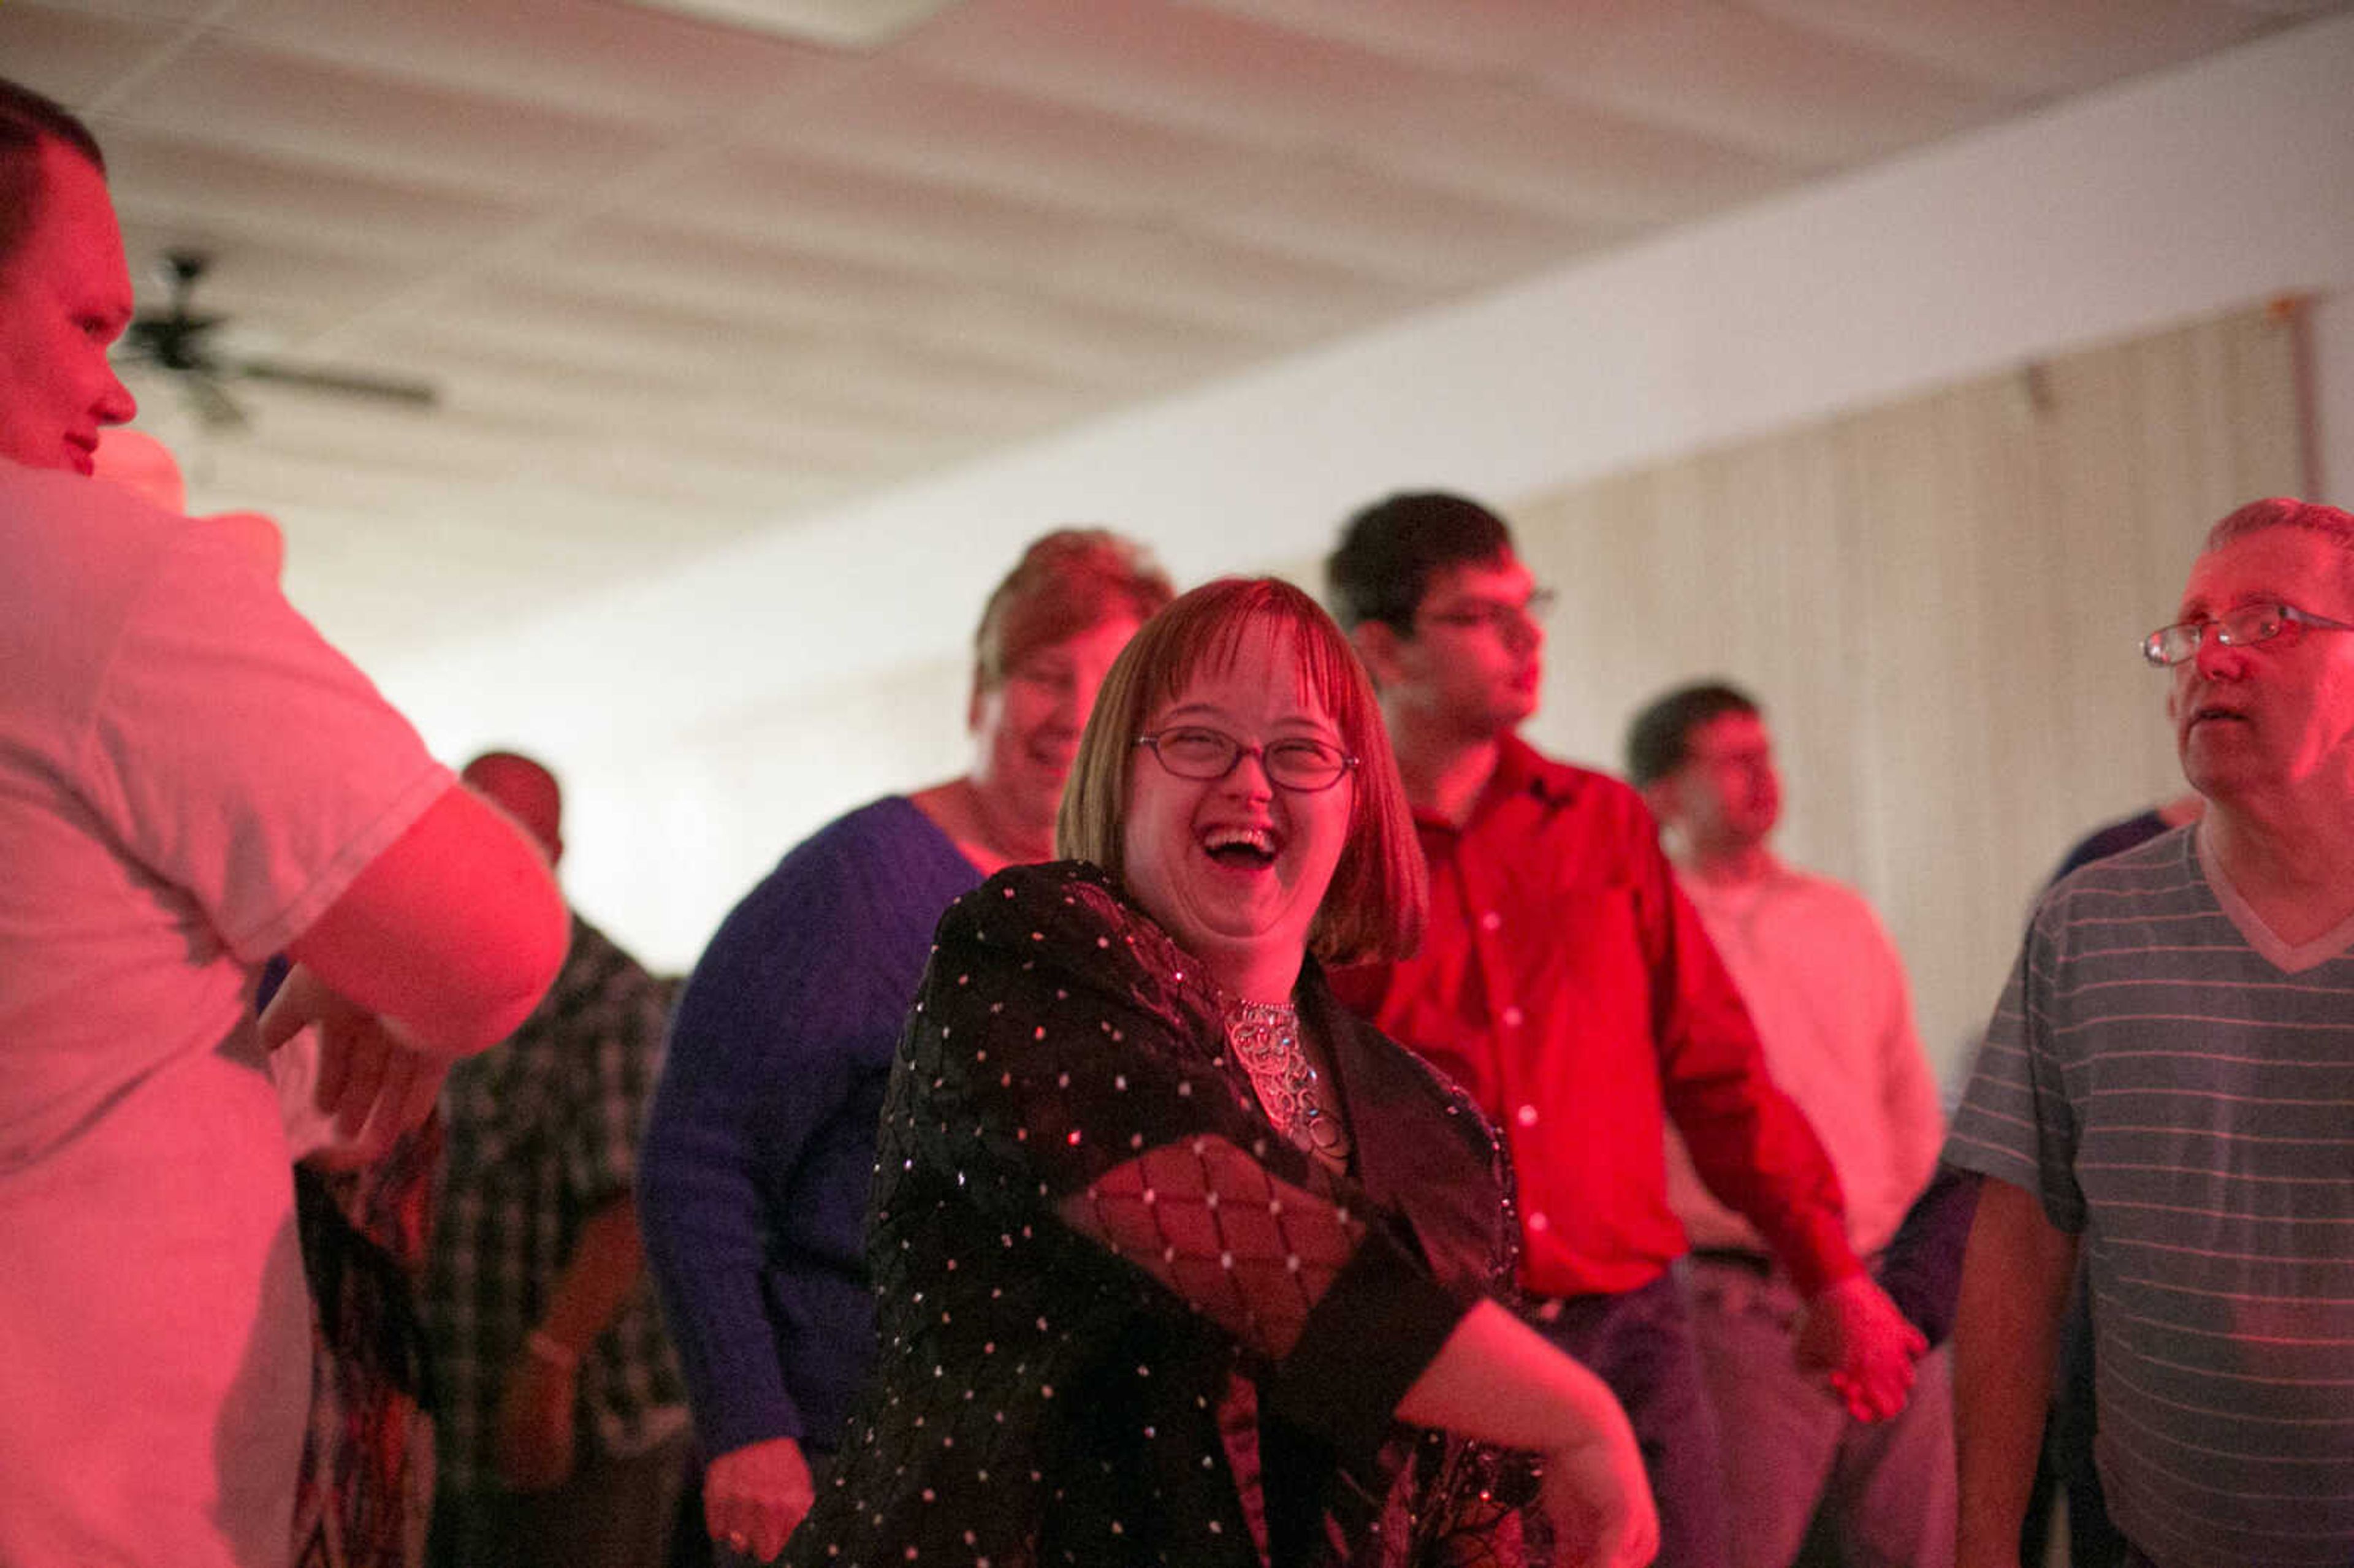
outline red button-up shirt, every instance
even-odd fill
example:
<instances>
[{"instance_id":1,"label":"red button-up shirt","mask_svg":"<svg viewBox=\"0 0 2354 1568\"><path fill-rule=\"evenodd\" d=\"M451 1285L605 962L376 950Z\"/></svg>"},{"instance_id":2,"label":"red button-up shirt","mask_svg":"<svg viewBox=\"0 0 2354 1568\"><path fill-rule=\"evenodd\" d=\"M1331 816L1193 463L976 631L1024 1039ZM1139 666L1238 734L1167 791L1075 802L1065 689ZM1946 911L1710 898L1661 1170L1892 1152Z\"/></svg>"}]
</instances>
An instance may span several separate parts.
<instances>
[{"instance_id":1,"label":"red button-up shirt","mask_svg":"<svg viewBox=\"0 0 2354 1568\"><path fill-rule=\"evenodd\" d=\"M1457 1079L1505 1130L1518 1171L1524 1287L1539 1297L1626 1292L1653 1280L1686 1250L1685 1234L1667 1202L1664 1124L1672 1116L1710 1189L1755 1225L1802 1290L1810 1293L1861 1268L1844 1235L1842 1198L1835 1173L1805 1117L1770 1081L1749 1015L1659 846L1655 825L1637 793L1615 779L1548 760L1514 737L1506 737L1496 772L1463 827L1416 814L1430 872L1431 913L1421 952L1407 962L1358 968L1331 977L1343 1000Z\"/></svg>"}]
</instances>

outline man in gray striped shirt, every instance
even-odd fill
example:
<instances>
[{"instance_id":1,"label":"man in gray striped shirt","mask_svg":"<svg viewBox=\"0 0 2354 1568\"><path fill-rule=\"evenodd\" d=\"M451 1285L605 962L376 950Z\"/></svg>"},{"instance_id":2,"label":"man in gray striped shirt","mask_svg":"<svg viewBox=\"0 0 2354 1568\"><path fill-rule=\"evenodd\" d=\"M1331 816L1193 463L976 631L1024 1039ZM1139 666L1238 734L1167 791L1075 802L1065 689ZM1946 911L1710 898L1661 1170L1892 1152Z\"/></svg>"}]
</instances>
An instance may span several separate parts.
<instances>
[{"instance_id":1,"label":"man in gray striped shirt","mask_svg":"<svg viewBox=\"0 0 2354 1568\"><path fill-rule=\"evenodd\" d=\"M2354 516L2333 508L2276 499L2246 506L2217 524L2193 567L2176 622L2147 639L2145 656L2172 671L2168 705L2186 777L2209 803L2205 821L2077 872L2044 898L1993 1022L1946 1157L1987 1176L1964 1270L1956 1346L1962 1568L2018 1568L2019 1528L2046 1405L2056 1327L2080 1245L2087 1261L2098 1360L2099 1462L2112 1514L2143 1562L2167 1568L2354 1563Z\"/></svg>"}]
</instances>

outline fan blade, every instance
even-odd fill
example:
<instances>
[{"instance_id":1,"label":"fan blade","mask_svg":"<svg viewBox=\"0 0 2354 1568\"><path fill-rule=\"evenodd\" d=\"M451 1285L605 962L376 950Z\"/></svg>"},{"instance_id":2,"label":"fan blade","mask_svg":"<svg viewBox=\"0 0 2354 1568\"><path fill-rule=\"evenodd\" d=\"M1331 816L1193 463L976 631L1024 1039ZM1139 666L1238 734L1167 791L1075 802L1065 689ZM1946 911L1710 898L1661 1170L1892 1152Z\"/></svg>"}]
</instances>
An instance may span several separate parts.
<instances>
[{"instance_id":1,"label":"fan blade","mask_svg":"<svg viewBox=\"0 0 2354 1568\"><path fill-rule=\"evenodd\" d=\"M232 373L245 378L289 387L357 397L431 408L440 402L439 387L422 380L318 366L302 366L275 361L259 360L239 362Z\"/></svg>"},{"instance_id":2,"label":"fan blade","mask_svg":"<svg viewBox=\"0 0 2354 1568\"><path fill-rule=\"evenodd\" d=\"M212 355L207 346L207 335L226 319L217 315L175 314L164 316L142 315L132 321L124 340L135 354L153 363L173 371L205 371L212 368Z\"/></svg>"}]
</instances>

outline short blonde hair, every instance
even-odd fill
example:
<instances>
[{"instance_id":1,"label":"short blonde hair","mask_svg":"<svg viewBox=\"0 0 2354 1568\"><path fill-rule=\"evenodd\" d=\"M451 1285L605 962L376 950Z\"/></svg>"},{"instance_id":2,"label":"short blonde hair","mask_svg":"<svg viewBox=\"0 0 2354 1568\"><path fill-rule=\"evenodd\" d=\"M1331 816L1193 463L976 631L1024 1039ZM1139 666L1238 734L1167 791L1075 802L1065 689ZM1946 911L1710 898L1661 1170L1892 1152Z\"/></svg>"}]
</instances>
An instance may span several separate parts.
<instances>
[{"instance_id":1,"label":"short blonde hair","mask_svg":"<svg viewBox=\"0 0 2354 1568\"><path fill-rule=\"evenodd\" d=\"M1066 528L1049 533L1029 544L1019 562L991 591L974 635L974 685L977 692L994 690L1029 655L1123 615L1142 622L1170 602L1174 590L1167 576L1143 547L1108 530Z\"/></svg>"},{"instance_id":2,"label":"short blonde hair","mask_svg":"<svg viewBox=\"0 0 2354 1568\"><path fill-rule=\"evenodd\" d=\"M1418 946L1426 913L1426 871L1410 810L1371 682L1343 633L1310 596L1288 582L1269 578L1221 578L1179 597L1136 634L1114 664L1097 695L1066 789L1057 827L1057 853L1096 863L1124 885L1123 828L1137 739L1154 710L1179 697L1199 673L1228 664L1246 635L1257 629L1291 633L1305 681L1332 717L1345 748L1358 759L1348 838L1309 935L1310 950L1323 962L1340 964L1410 956Z\"/></svg>"},{"instance_id":3,"label":"short blonde hair","mask_svg":"<svg viewBox=\"0 0 2354 1568\"><path fill-rule=\"evenodd\" d=\"M2342 549L2354 553L2354 516L2338 508L2291 497L2272 497L2247 503L2213 524L2202 546L2208 552L2250 535L2276 527L2295 527L2323 535Z\"/></svg>"}]
</instances>

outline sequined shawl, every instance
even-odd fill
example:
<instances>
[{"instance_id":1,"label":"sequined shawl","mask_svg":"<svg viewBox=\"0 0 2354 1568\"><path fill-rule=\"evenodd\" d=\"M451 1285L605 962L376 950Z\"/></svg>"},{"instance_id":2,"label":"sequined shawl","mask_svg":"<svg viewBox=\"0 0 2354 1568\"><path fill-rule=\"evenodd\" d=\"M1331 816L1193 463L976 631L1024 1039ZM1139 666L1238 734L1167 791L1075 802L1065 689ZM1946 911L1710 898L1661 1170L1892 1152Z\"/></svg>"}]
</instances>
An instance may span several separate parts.
<instances>
[{"instance_id":1,"label":"sequined shawl","mask_svg":"<svg viewBox=\"0 0 2354 1568\"><path fill-rule=\"evenodd\" d=\"M1415 1058L1335 1007L1311 965L1299 991L1303 1012L1325 1042L1359 1153L1351 1176L1338 1176L1273 1131L1225 1044L1219 993L1205 973L1091 866L1070 863L1003 872L948 911L895 1066L883 1118L869 1252L878 1299L879 1363L790 1554L794 1563L1295 1564L1438 1559L1433 1541L1458 1521L1458 1498L1433 1485L1491 1490L1499 1472L1458 1446L1433 1440L1395 1489L1413 1446L1390 1413L1474 1299L1509 1277L1512 1232L1498 1140L1469 1103ZM1243 1392L1256 1445L1220 1429Z\"/></svg>"}]
</instances>

